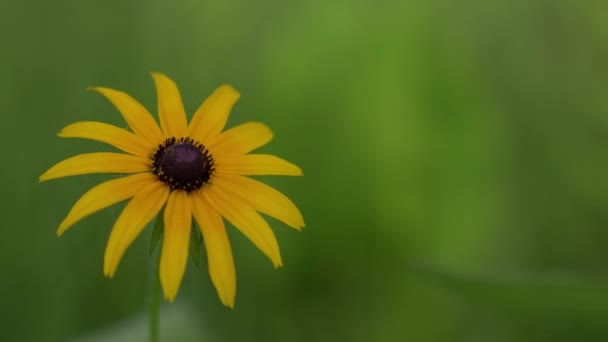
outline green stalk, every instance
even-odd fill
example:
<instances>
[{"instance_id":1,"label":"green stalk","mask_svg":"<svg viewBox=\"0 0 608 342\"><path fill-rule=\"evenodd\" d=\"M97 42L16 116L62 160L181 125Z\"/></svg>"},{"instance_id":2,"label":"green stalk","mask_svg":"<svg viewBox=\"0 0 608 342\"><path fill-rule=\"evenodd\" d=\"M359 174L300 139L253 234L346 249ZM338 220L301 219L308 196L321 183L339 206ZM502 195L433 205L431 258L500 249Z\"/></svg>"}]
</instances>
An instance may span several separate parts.
<instances>
[{"instance_id":1,"label":"green stalk","mask_svg":"<svg viewBox=\"0 0 608 342\"><path fill-rule=\"evenodd\" d=\"M160 317L159 316L160 300L159 262L159 257L155 256L152 248L151 253L148 259L149 263L148 272L149 270L149 296L148 300L149 308L148 306L149 314L148 320L149 326L149 342L159 342L159 325ZM156 220L155 226L160 223L162 226L162 216L159 215Z\"/></svg>"}]
</instances>

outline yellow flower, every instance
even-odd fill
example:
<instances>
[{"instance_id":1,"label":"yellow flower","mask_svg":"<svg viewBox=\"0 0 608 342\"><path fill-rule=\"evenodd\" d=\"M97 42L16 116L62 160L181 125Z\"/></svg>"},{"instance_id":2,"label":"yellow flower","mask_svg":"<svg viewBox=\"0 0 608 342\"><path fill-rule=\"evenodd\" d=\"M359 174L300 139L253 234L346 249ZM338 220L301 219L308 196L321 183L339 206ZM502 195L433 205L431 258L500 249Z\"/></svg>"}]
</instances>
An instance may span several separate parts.
<instances>
[{"instance_id":1,"label":"yellow flower","mask_svg":"<svg viewBox=\"0 0 608 342\"><path fill-rule=\"evenodd\" d=\"M81 154L62 161L50 168L38 180L43 181L62 177L95 173L132 174L107 181L92 188L79 199L59 226L57 234L61 235L74 224L86 216L119 202L130 199L113 226L107 245L104 258L104 274L109 277L113 276L125 251L144 228L164 207L164 235L159 267L159 275L165 299L173 302L181 283L188 258L192 219L196 220L203 236L211 279L223 304L233 308L236 291L236 279L232 253L222 217L232 224L269 257L275 268L282 266L279 248L274 234L266 221L258 212L271 216L298 230L305 226L303 218L294 203L280 192L265 184L245 176L256 175L302 175L301 168L273 155L249 153L271 141L273 133L265 124L250 122L223 131L231 109L240 96L231 86L221 85L199 107L188 124L180 94L176 84L162 73L152 73L157 92L160 127L142 105L126 93L108 88L98 87L92 89L107 98L123 116L132 132L115 126L99 122L78 122L67 126L59 133L60 137L91 139L109 144L127 153L102 152Z\"/></svg>"}]
</instances>

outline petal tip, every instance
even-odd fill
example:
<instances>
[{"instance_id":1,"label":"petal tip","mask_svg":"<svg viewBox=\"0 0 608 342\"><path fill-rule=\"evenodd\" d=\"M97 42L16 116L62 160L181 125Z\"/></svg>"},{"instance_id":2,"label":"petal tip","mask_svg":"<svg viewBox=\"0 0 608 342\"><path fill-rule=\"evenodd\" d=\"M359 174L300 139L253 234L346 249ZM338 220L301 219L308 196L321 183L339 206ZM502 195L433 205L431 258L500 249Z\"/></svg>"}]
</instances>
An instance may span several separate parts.
<instances>
[{"instance_id":1,"label":"petal tip","mask_svg":"<svg viewBox=\"0 0 608 342\"><path fill-rule=\"evenodd\" d=\"M48 175L48 171L42 174L42 175L38 177L38 182L40 183L48 180L51 179Z\"/></svg>"},{"instance_id":2,"label":"petal tip","mask_svg":"<svg viewBox=\"0 0 608 342\"><path fill-rule=\"evenodd\" d=\"M225 292L222 292L218 291L218 296L220 300L223 305L230 308L230 309L234 309L235 303L235 297L236 295L234 290L231 295Z\"/></svg>"},{"instance_id":3,"label":"petal tip","mask_svg":"<svg viewBox=\"0 0 608 342\"><path fill-rule=\"evenodd\" d=\"M65 233L75 222L76 221L71 220L71 222L68 221L66 217L66 220L62 221L59 226L56 232L57 236L59 237Z\"/></svg>"},{"instance_id":4,"label":"petal tip","mask_svg":"<svg viewBox=\"0 0 608 342\"><path fill-rule=\"evenodd\" d=\"M107 97L107 94L110 94L115 92L117 93L121 93L121 91L106 87L100 86L91 86L84 89L87 91L95 92L105 97Z\"/></svg>"},{"instance_id":5,"label":"petal tip","mask_svg":"<svg viewBox=\"0 0 608 342\"><path fill-rule=\"evenodd\" d=\"M177 291L173 291L164 290L164 287L163 289L164 299L170 303L171 303L175 300L177 293Z\"/></svg>"},{"instance_id":6,"label":"petal tip","mask_svg":"<svg viewBox=\"0 0 608 342\"><path fill-rule=\"evenodd\" d=\"M116 271L117 265L117 264L113 262L111 264L110 260L111 256L113 259L113 255L108 255L106 251L106 255L104 257L104 276L108 278L113 278Z\"/></svg>"},{"instance_id":7,"label":"petal tip","mask_svg":"<svg viewBox=\"0 0 608 342\"><path fill-rule=\"evenodd\" d=\"M156 82L160 80L165 79L171 80L168 76L163 73L155 71L150 71L150 73L154 81Z\"/></svg>"},{"instance_id":8,"label":"petal tip","mask_svg":"<svg viewBox=\"0 0 608 342\"><path fill-rule=\"evenodd\" d=\"M297 165L293 164L292 163L293 167L293 172L290 174L288 175L293 176L304 176L303 171L303 169Z\"/></svg>"},{"instance_id":9,"label":"petal tip","mask_svg":"<svg viewBox=\"0 0 608 342\"><path fill-rule=\"evenodd\" d=\"M96 86L91 86L84 89L87 91L94 92L102 96L107 98L108 94L112 91L112 89L104 87Z\"/></svg>"},{"instance_id":10,"label":"petal tip","mask_svg":"<svg viewBox=\"0 0 608 342\"><path fill-rule=\"evenodd\" d=\"M240 93L236 88L229 84L223 84L216 89L218 90L224 91L230 93L231 93L234 98L237 99L240 97Z\"/></svg>"},{"instance_id":11,"label":"petal tip","mask_svg":"<svg viewBox=\"0 0 608 342\"><path fill-rule=\"evenodd\" d=\"M66 130L69 131L69 128L74 127L74 125L80 124L78 123L72 123L62 128L57 134L58 137L66 137Z\"/></svg>"}]
</instances>

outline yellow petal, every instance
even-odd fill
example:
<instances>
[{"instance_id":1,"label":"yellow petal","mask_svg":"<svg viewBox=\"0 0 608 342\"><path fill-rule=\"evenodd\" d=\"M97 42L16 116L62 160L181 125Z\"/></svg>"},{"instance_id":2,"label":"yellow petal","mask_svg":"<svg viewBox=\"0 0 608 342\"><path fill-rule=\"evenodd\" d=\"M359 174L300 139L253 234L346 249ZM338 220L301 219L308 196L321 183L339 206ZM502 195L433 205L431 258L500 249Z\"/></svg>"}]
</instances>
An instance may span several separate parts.
<instances>
[{"instance_id":1,"label":"yellow petal","mask_svg":"<svg viewBox=\"0 0 608 342\"><path fill-rule=\"evenodd\" d=\"M160 279L165 298L169 301L173 301L177 294L185 271L189 250L189 245L191 230L192 213L190 196L185 192L179 190L171 192L164 213L164 233L163 244L159 267Z\"/></svg>"},{"instance_id":2,"label":"yellow petal","mask_svg":"<svg viewBox=\"0 0 608 342\"><path fill-rule=\"evenodd\" d=\"M209 274L215 287L219 297L222 303L230 308L234 308L235 297L236 293L236 278L235 269L231 247L222 218L211 206L206 199L201 191L192 193L193 214L200 228L204 241L207 254Z\"/></svg>"},{"instance_id":3,"label":"yellow petal","mask_svg":"<svg viewBox=\"0 0 608 342\"><path fill-rule=\"evenodd\" d=\"M261 123L255 122L249 122L232 128L222 133L215 139L206 146L210 149L212 155L224 158L246 154L266 144L272 140L273 134L269 127Z\"/></svg>"},{"instance_id":4,"label":"yellow petal","mask_svg":"<svg viewBox=\"0 0 608 342\"><path fill-rule=\"evenodd\" d=\"M89 89L99 93L108 99L117 109L122 115L131 129L138 135L146 139L151 144L155 146L161 144L164 138L160 129L150 114L143 105L126 93L121 91L103 87L93 87Z\"/></svg>"},{"instance_id":5,"label":"yellow petal","mask_svg":"<svg viewBox=\"0 0 608 342\"><path fill-rule=\"evenodd\" d=\"M211 184L204 188L202 192L213 208L223 216L233 225L238 229L250 240L265 254L270 258L275 268L282 266L282 264L279 247L273 232L268 224L260 215L238 196L232 196L226 191L218 186Z\"/></svg>"},{"instance_id":6,"label":"yellow petal","mask_svg":"<svg viewBox=\"0 0 608 342\"><path fill-rule=\"evenodd\" d=\"M191 121L188 129L190 137L199 142L204 143L212 139L219 134L224 128L231 110L238 99L240 95L234 88L229 85L222 85L215 90L201 105L195 113Z\"/></svg>"},{"instance_id":7,"label":"yellow petal","mask_svg":"<svg viewBox=\"0 0 608 342\"><path fill-rule=\"evenodd\" d=\"M58 178L77 175L97 173L136 173L150 170L151 164L150 160L144 157L118 153L101 152L78 155L64 160L56 164L39 177L39 181L43 181Z\"/></svg>"},{"instance_id":8,"label":"yellow petal","mask_svg":"<svg viewBox=\"0 0 608 342\"><path fill-rule=\"evenodd\" d=\"M213 184L224 188L236 196L240 197L244 200L254 209L277 219L283 222L289 226L298 230L305 226L302 215L294 203L285 195L273 188L263 183L250 178L237 175L225 174L216 174L213 179Z\"/></svg>"},{"instance_id":9,"label":"yellow petal","mask_svg":"<svg viewBox=\"0 0 608 342\"><path fill-rule=\"evenodd\" d=\"M248 154L239 156L227 158L221 158L215 159L215 167L217 172L244 175L273 175L296 176L302 176L302 170L297 166L285 160L273 155L261 154Z\"/></svg>"},{"instance_id":10,"label":"yellow petal","mask_svg":"<svg viewBox=\"0 0 608 342\"><path fill-rule=\"evenodd\" d=\"M106 143L129 153L140 156L146 157L154 150L155 146L150 143L145 139L126 130L109 124L98 122L77 122L63 128L59 134L60 137L75 138L82 138L89 139Z\"/></svg>"},{"instance_id":11,"label":"yellow petal","mask_svg":"<svg viewBox=\"0 0 608 342\"><path fill-rule=\"evenodd\" d=\"M175 82L162 73L153 72L152 75L156 86L158 102L158 111L161 128L165 135L166 136L179 138L187 135L187 124L185 111L179 90Z\"/></svg>"},{"instance_id":12,"label":"yellow petal","mask_svg":"<svg viewBox=\"0 0 608 342\"><path fill-rule=\"evenodd\" d=\"M117 267L126 250L145 227L159 212L167 200L169 193L169 188L163 182L154 182L143 189L128 202L115 223L110 235L107 245L104 257L104 274L109 277L113 277Z\"/></svg>"},{"instance_id":13,"label":"yellow petal","mask_svg":"<svg viewBox=\"0 0 608 342\"><path fill-rule=\"evenodd\" d=\"M158 179L156 175L149 173L141 173L112 180L99 184L88 191L76 202L67 216L61 223L56 234L61 235L74 224L83 218L107 207L132 197L149 184L154 182Z\"/></svg>"}]
</instances>

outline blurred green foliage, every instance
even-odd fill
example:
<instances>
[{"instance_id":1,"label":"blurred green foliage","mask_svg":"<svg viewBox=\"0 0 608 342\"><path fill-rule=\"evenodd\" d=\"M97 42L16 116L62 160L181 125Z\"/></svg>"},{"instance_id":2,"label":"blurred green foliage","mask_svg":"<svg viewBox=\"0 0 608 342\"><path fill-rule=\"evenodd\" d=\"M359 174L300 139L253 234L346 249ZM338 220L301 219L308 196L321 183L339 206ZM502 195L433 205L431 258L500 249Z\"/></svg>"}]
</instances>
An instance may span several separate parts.
<instances>
[{"instance_id":1,"label":"blurred green foliage","mask_svg":"<svg viewBox=\"0 0 608 342\"><path fill-rule=\"evenodd\" d=\"M274 142L264 149L303 166L305 178L264 178L296 201L308 225L300 234L272 220L286 266L276 272L261 253L233 229L230 233L239 278L236 310L225 309L217 298L202 259L199 269L190 263L176 303L164 306L163 320L189 326L162 331L167 340L274 341L602 341L608 340L608 177L608 13L602 1L533 0L461 1L434 0L388 1L110 1L0 1L0 99L2 118L0 140L5 154L0 165L3 227L0 231L1 295L0 332L3 341L95 340L143 339L147 270L149 229L129 250L112 281L102 277L103 249L122 204L87 218L58 240L54 229L80 195L107 176L84 176L38 184L37 177L54 163L80 152L110 150L102 144L56 138L57 131L74 121L95 120L125 126L116 110L98 95L83 91L88 86L102 85L125 90L155 111L155 95L148 71L162 71L177 81L190 114L216 86L229 82L242 92L229 125L255 120L268 123L277 133ZM141 332L120 334L125 325Z\"/></svg>"}]
</instances>

